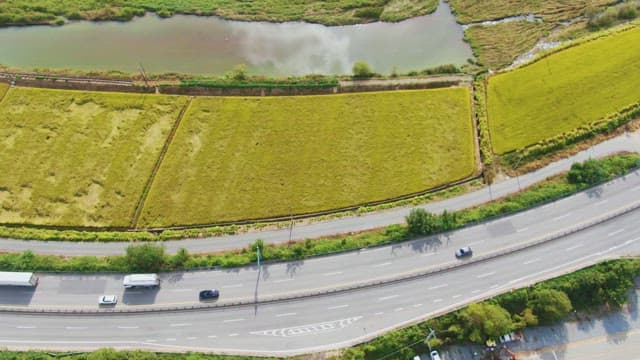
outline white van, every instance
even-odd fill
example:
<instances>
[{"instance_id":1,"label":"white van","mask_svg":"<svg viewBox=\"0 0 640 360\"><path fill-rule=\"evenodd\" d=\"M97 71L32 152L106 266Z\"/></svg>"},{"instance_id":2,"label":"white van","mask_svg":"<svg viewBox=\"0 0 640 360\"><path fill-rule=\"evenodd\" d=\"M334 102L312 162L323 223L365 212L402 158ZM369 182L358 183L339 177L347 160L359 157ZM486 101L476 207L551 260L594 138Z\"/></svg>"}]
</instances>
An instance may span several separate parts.
<instances>
[{"instance_id":1,"label":"white van","mask_svg":"<svg viewBox=\"0 0 640 360\"><path fill-rule=\"evenodd\" d=\"M29 272L0 272L0 286L12 286L33 287L37 286L38 282L38 278L33 273Z\"/></svg>"},{"instance_id":2,"label":"white van","mask_svg":"<svg viewBox=\"0 0 640 360\"><path fill-rule=\"evenodd\" d=\"M133 274L124 276L123 285L127 289L137 287L158 287L160 284L160 280L157 274Z\"/></svg>"}]
</instances>

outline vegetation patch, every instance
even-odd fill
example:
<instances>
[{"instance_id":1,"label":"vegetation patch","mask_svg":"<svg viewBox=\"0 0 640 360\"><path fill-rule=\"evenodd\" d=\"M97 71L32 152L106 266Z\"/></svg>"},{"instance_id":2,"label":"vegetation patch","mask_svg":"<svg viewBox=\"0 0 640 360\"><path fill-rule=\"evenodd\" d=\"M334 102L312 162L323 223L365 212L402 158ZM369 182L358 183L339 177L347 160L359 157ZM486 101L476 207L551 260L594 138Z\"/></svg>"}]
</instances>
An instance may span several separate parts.
<instances>
[{"instance_id":1,"label":"vegetation patch","mask_svg":"<svg viewBox=\"0 0 640 360\"><path fill-rule=\"evenodd\" d=\"M534 14L542 17L545 21L552 22L574 18L584 14L589 8L597 8L618 2L614 0L538 0L534 1L530 0L451 0L450 2L453 10L459 22L464 23L480 22L480 21L497 19L524 14Z\"/></svg>"},{"instance_id":2,"label":"vegetation patch","mask_svg":"<svg viewBox=\"0 0 640 360\"><path fill-rule=\"evenodd\" d=\"M140 227L152 227L191 224L203 224L311 213L378 201L418 192L470 176L475 168L469 92L467 88L447 88L432 90L368 93L322 96L253 98L196 98L183 119L151 189L143 210Z\"/></svg>"},{"instance_id":3,"label":"vegetation patch","mask_svg":"<svg viewBox=\"0 0 640 360\"><path fill-rule=\"evenodd\" d=\"M475 25L471 26L465 30L465 37L469 42L478 60L478 65L492 69L499 69L509 65L520 55L531 49L551 28L549 24L541 22L518 21L516 22L507 22L494 25Z\"/></svg>"},{"instance_id":4,"label":"vegetation patch","mask_svg":"<svg viewBox=\"0 0 640 360\"><path fill-rule=\"evenodd\" d=\"M0 172L0 222L45 225L101 227L125 227L129 225L137 202L170 129L186 99L179 97L64 91L23 88L12 88L0 105Z\"/></svg>"},{"instance_id":5,"label":"vegetation patch","mask_svg":"<svg viewBox=\"0 0 640 360\"><path fill-rule=\"evenodd\" d=\"M501 154L537 143L541 141L593 123L610 116L620 109L628 108L640 101L640 96L637 91L637 84L640 79L640 52L636 51L640 44L640 27L632 29L581 44L542 58L536 62L516 70L490 77L488 89L488 110L492 144L495 152Z\"/></svg>"},{"instance_id":6,"label":"vegetation patch","mask_svg":"<svg viewBox=\"0 0 640 360\"><path fill-rule=\"evenodd\" d=\"M1 102L9 88L9 84L1 82L0 83L0 100Z\"/></svg>"},{"instance_id":7,"label":"vegetation patch","mask_svg":"<svg viewBox=\"0 0 640 360\"><path fill-rule=\"evenodd\" d=\"M181 0L177 1L163 0L90 0L84 1L62 0L5 0L0 2L0 25L49 24L61 24L65 21L60 18L98 20L114 20L125 21L152 11L163 17L169 17L177 13L203 15L216 15L227 18L254 21L306 21L332 25L360 23L379 20L396 21L433 12L438 6L438 0L346 0L328 1L316 0L300 1L278 0L244 1L212 0Z\"/></svg>"}]
</instances>

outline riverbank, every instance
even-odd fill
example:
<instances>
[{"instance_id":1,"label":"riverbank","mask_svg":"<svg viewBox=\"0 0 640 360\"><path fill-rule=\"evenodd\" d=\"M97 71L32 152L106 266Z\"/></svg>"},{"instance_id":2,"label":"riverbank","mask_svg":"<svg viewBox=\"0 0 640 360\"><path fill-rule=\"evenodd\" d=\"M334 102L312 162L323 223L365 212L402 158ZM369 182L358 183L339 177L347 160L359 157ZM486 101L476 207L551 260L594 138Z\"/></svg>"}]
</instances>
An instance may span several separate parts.
<instances>
[{"instance_id":1,"label":"riverbank","mask_svg":"<svg viewBox=\"0 0 640 360\"><path fill-rule=\"evenodd\" d=\"M217 0L205 2L194 0L187 0L171 2L135 0L131 1L111 0L96 2L80 2L68 0L59 1L43 0L32 1L16 0L7 0L0 3L0 26L23 25L62 25L69 20L118 21L128 21L152 11L161 17L170 17L176 14L186 14L204 16L218 16L223 18L247 21L267 21L272 22L301 21L331 25L340 25L364 23L375 21L397 21L433 12L438 4L438 0L407 0L403 1L391 0L366 0L355 2L350 0L293 2L286 0L254 1L253 2Z\"/></svg>"}]
</instances>

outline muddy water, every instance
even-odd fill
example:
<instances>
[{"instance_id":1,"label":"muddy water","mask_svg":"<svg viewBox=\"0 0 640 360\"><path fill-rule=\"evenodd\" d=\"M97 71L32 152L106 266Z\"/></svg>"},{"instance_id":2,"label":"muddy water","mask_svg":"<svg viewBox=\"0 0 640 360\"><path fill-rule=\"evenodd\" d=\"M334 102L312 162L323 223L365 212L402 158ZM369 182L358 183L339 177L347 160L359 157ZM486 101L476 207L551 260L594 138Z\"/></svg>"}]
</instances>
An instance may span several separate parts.
<instances>
[{"instance_id":1,"label":"muddy water","mask_svg":"<svg viewBox=\"0 0 640 360\"><path fill-rule=\"evenodd\" d=\"M222 74L237 64L246 63L253 74L288 75L313 73L336 74L349 73L354 61L366 60L376 72L389 73L395 68L401 72L450 63L463 64L472 54L470 47L463 40L463 30L456 22L447 4L443 2L435 13L397 23L375 23L362 25L331 27L305 23L274 23L229 21L214 17L176 16L165 20L151 14L126 23L110 22L73 22L60 27L45 26L4 28L0 30L0 64L23 68L59 68L113 70L135 72L141 62L148 72L176 72L210 74Z\"/></svg>"}]
</instances>

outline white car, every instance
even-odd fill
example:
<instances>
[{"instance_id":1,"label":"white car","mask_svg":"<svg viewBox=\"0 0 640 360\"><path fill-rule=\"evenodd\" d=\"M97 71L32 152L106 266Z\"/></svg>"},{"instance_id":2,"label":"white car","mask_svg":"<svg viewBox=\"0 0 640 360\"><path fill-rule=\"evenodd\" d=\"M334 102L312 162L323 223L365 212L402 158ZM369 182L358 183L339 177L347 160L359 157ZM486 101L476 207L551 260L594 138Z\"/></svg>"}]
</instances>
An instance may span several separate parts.
<instances>
[{"instance_id":1,"label":"white car","mask_svg":"<svg viewBox=\"0 0 640 360\"><path fill-rule=\"evenodd\" d=\"M117 302L117 296L115 295L103 295L99 297L99 301L98 304L101 305L115 305Z\"/></svg>"},{"instance_id":2,"label":"white car","mask_svg":"<svg viewBox=\"0 0 640 360\"><path fill-rule=\"evenodd\" d=\"M433 350L430 354L431 360L441 360L441 358L438 352L439 351Z\"/></svg>"}]
</instances>

